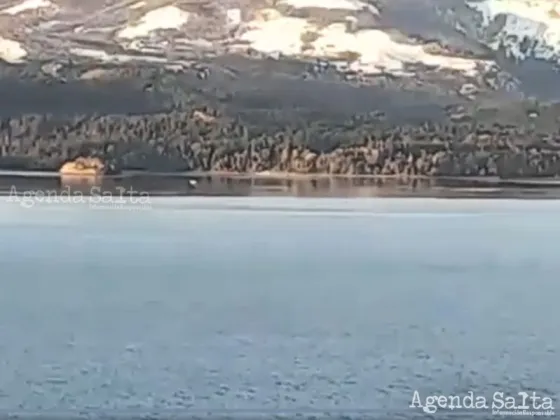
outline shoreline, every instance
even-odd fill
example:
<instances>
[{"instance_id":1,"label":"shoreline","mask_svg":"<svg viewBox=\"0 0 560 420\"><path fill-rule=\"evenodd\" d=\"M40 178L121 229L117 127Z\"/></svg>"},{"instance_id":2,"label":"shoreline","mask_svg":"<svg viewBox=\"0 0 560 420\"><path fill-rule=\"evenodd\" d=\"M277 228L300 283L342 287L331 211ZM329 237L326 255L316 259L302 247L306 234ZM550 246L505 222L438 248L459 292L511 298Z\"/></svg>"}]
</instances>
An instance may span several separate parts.
<instances>
[{"instance_id":1,"label":"shoreline","mask_svg":"<svg viewBox=\"0 0 560 420\"><path fill-rule=\"evenodd\" d=\"M381 123L373 117L353 118L342 121L311 116L292 123L288 121L274 124L265 120L251 123L242 119L240 110L222 110L195 106L187 110L172 110L155 114L58 117L43 115L27 115L4 119L0 125L0 166L5 174L16 176L30 176L27 171L38 177L51 177L64 165L79 158L92 158L100 160L105 168L113 168L120 178L136 175L175 177L225 176L233 178L376 178L428 179L444 177L504 179L547 179L546 183L560 175L560 136L557 131L537 132L522 126L491 124L474 120L463 123L443 123L429 122L395 126Z\"/></svg>"},{"instance_id":2,"label":"shoreline","mask_svg":"<svg viewBox=\"0 0 560 420\"><path fill-rule=\"evenodd\" d=\"M334 181L369 181L396 182L406 184L417 182L425 182L444 183L449 182L461 184L466 186L482 184L496 187L501 186L547 188L560 187L560 177L506 178L502 178L498 176L434 176L412 175L383 175L361 174L339 174L272 172L241 173L218 171L153 172L149 171L124 171L119 174L96 177L71 175L62 175L58 172L54 171L0 170L0 179L13 178L34 179L58 179L64 184L80 183L90 181L94 184L102 183L106 181L115 181L131 179L179 179L190 180L207 179L276 181L276 182L291 181L317 181L321 180Z\"/></svg>"},{"instance_id":3,"label":"shoreline","mask_svg":"<svg viewBox=\"0 0 560 420\"><path fill-rule=\"evenodd\" d=\"M143 173L128 174L124 177L110 177L95 179L82 178L69 181L52 173L48 176L34 177L32 173L20 172L15 176L9 171L10 176L0 172L0 196L36 197L38 201L60 198L106 196L113 199L141 196L154 198L163 197L187 197L191 196L209 197L224 196L247 197L275 197L354 198L430 198L455 199L459 198L490 199L502 198L509 199L560 199L560 180L504 180L495 178L467 177L414 178L358 176L324 176L314 177L310 175L285 176L281 174L262 176L252 176L248 174L200 173L177 174L161 173L157 174Z\"/></svg>"}]
</instances>

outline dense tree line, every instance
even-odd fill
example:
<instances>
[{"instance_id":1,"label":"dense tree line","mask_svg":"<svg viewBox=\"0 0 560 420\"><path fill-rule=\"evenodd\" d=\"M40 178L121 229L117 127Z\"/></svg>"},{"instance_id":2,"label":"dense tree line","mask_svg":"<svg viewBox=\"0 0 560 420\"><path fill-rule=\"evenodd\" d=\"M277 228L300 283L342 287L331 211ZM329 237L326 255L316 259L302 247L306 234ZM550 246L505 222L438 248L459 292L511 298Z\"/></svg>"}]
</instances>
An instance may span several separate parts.
<instances>
[{"instance_id":1,"label":"dense tree line","mask_svg":"<svg viewBox=\"0 0 560 420\"><path fill-rule=\"evenodd\" d=\"M0 125L0 166L5 169L58 170L63 163L80 156L97 157L119 169L173 172L184 171L252 173L261 171L355 175L448 176L560 176L560 164L557 134L538 135L530 130L496 124L485 126L471 121L443 124L428 123L406 126L390 127L373 117L352 118L339 124L323 121L310 122L307 126L269 129L244 123L240 118L222 116L214 109L205 107L186 111L172 111L161 114L89 116L65 118L42 115L26 115L16 118L4 118Z\"/></svg>"}]
</instances>

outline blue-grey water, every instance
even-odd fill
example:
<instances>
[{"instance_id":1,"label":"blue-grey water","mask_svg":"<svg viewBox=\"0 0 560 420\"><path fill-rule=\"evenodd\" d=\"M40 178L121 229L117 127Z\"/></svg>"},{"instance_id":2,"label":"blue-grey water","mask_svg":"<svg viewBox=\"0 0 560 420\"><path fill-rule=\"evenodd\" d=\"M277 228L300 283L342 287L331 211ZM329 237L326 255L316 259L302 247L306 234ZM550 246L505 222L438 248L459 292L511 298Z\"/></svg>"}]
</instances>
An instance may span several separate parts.
<instances>
[{"instance_id":1,"label":"blue-grey water","mask_svg":"<svg viewBox=\"0 0 560 420\"><path fill-rule=\"evenodd\" d=\"M422 394L464 395L469 391L484 395L531 390L556 399L560 390L560 324L558 304L560 293L560 202L489 200L214 198L153 199L142 208L100 208L87 203L47 203L38 199L22 203L6 197L0 204L0 410L14 413L104 410L119 412L176 412L188 414L189 410L334 411L369 410L382 418L386 415L408 417L420 413L408 407L415 389Z\"/></svg>"}]
</instances>

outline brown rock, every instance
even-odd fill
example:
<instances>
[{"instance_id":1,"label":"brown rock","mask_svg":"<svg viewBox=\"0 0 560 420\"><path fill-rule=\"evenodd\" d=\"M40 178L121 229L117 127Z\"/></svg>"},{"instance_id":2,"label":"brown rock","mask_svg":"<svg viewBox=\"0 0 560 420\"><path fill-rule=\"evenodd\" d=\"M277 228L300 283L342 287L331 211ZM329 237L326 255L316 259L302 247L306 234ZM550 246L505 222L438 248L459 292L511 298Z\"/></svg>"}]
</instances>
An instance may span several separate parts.
<instances>
[{"instance_id":1,"label":"brown rock","mask_svg":"<svg viewBox=\"0 0 560 420\"><path fill-rule=\"evenodd\" d=\"M107 166L98 158L83 157L79 157L73 161L65 162L59 170L60 175L65 176L81 176L94 177L101 176L107 172Z\"/></svg>"}]
</instances>

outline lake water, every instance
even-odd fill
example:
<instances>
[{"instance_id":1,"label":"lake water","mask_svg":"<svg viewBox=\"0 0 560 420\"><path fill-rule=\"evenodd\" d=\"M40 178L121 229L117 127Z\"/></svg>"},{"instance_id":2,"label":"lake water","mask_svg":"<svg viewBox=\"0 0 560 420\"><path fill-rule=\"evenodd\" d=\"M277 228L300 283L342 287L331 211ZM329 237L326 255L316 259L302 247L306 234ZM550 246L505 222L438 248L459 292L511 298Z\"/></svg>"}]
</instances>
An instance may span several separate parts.
<instances>
[{"instance_id":1,"label":"lake water","mask_svg":"<svg viewBox=\"0 0 560 420\"><path fill-rule=\"evenodd\" d=\"M409 408L415 389L423 397L433 394L466 396L469 391L490 398L495 391L513 395L523 389L556 399L560 390L560 344L558 302L560 294L560 201L385 199L193 198L153 199L141 208L128 203L119 208L63 203L29 202L27 206L4 197L0 203L0 411L14 413L74 413L81 410L117 413L172 413L183 416L210 411L241 417L248 413L325 413L340 418L343 414L374 418L421 418L422 410ZM485 419L489 413L477 411Z\"/></svg>"}]
</instances>

